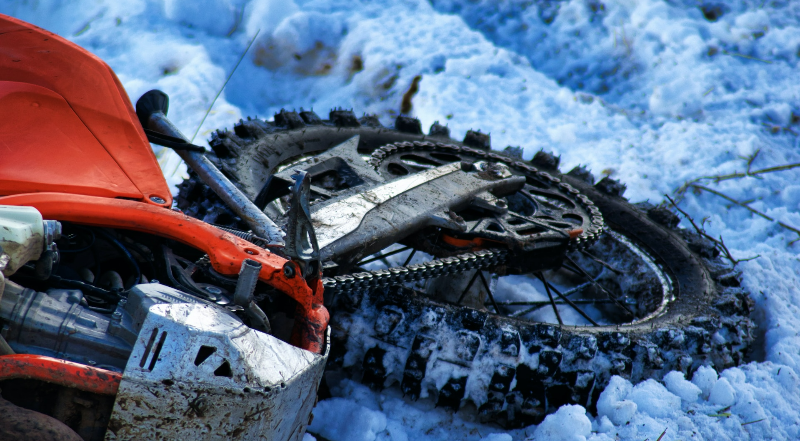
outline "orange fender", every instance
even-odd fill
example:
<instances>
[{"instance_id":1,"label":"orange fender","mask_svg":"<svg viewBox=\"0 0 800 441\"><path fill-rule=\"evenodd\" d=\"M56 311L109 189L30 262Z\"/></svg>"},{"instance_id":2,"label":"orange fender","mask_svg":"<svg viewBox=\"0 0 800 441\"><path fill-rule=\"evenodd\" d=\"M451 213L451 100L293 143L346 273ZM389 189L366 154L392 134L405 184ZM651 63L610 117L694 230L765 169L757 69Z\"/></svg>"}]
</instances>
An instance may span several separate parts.
<instances>
[{"instance_id":1,"label":"orange fender","mask_svg":"<svg viewBox=\"0 0 800 441\"><path fill-rule=\"evenodd\" d=\"M52 191L138 199L146 203L171 207L172 200L168 186L136 115L130 100L115 74L105 62L82 48L52 33L17 19L0 14L0 115L0 148L4 156L0 163L0 193L4 195Z\"/></svg>"}]
</instances>

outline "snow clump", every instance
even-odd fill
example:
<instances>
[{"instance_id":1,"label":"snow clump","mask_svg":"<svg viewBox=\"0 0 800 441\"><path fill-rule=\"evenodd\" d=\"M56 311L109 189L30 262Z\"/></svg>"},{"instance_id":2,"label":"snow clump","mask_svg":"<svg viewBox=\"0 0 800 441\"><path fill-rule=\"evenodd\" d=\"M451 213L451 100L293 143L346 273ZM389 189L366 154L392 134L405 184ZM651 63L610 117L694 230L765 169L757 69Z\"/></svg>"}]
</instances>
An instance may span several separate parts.
<instances>
[{"instance_id":1,"label":"snow clump","mask_svg":"<svg viewBox=\"0 0 800 441\"><path fill-rule=\"evenodd\" d=\"M559 408L557 412L547 416L543 422L539 425L534 433L535 439L543 441L585 441L590 434L592 426L591 422L587 416L584 407L577 405L566 405Z\"/></svg>"}]
</instances>

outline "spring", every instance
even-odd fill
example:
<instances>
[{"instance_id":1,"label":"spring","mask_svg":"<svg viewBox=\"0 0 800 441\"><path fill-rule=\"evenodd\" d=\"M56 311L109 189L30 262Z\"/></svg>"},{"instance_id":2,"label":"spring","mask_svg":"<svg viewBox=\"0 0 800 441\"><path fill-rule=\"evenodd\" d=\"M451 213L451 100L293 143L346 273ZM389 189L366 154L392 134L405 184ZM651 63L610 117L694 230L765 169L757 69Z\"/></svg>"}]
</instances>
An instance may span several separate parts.
<instances>
[{"instance_id":1,"label":"spring","mask_svg":"<svg viewBox=\"0 0 800 441\"><path fill-rule=\"evenodd\" d=\"M256 235L251 232L247 232L231 228L218 225L213 225L217 228L221 230L234 235L253 244L262 248L265 248L267 244L267 240Z\"/></svg>"}]
</instances>

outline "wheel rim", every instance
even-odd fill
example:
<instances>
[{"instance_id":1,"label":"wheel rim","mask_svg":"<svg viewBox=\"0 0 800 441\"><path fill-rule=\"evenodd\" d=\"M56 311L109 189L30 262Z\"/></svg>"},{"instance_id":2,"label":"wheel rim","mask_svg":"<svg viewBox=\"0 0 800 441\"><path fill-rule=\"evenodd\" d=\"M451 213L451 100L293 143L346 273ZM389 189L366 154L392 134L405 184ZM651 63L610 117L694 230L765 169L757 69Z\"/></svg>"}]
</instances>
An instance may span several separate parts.
<instances>
[{"instance_id":1,"label":"wheel rim","mask_svg":"<svg viewBox=\"0 0 800 441\"><path fill-rule=\"evenodd\" d=\"M586 250L568 252L568 259L562 268L533 273L503 276L484 271L471 271L421 282L411 282L405 285L435 300L485 310L491 313L530 322L560 324L571 326L587 326L634 325L651 320L665 313L674 297L673 283L670 277L650 254L627 237L615 231L608 231L601 238ZM395 244L362 260L359 265L362 269L371 271L423 262L434 257L410 247ZM619 303L624 305L635 315L631 316ZM588 274L593 280L588 280L582 272Z\"/></svg>"}]
</instances>

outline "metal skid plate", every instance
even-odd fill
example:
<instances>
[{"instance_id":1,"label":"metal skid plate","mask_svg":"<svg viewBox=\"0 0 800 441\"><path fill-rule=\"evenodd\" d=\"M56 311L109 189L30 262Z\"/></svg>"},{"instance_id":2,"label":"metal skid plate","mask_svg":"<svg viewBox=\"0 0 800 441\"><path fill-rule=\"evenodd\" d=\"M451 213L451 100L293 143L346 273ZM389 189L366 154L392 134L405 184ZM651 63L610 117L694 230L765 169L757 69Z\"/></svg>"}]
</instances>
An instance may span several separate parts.
<instances>
[{"instance_id":1,"label":"metal skid plate","mask_svg":"<svg viewBox=\"0 0 800 441\"><path fill-rule=\"evenodd\" d=\"M151 306L124 372L105 440L158 439L236 439L299 440L303 438L329 351L329 339L322 355L296 348L269 335L251 329L213 306L197 304L160 304Z\"/></svg>"}]
</instances>

